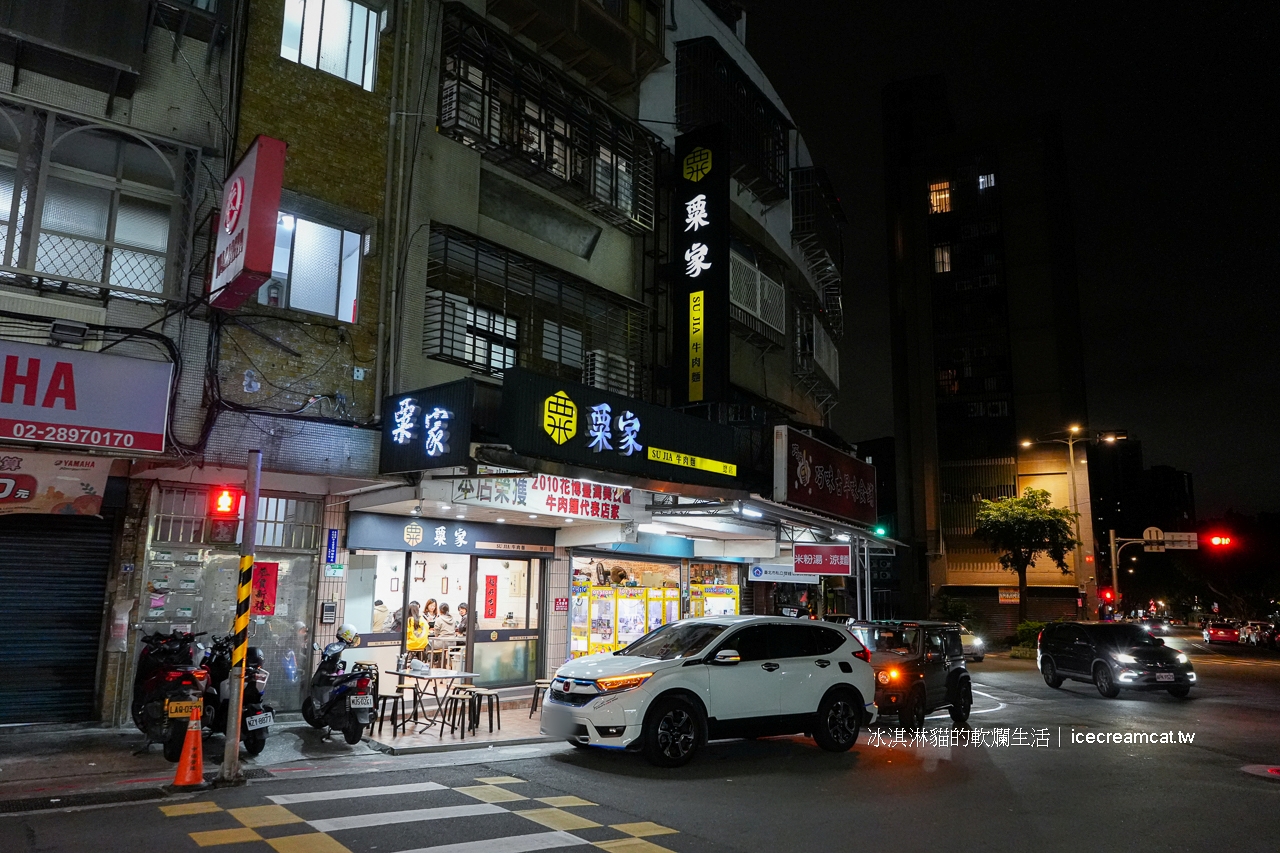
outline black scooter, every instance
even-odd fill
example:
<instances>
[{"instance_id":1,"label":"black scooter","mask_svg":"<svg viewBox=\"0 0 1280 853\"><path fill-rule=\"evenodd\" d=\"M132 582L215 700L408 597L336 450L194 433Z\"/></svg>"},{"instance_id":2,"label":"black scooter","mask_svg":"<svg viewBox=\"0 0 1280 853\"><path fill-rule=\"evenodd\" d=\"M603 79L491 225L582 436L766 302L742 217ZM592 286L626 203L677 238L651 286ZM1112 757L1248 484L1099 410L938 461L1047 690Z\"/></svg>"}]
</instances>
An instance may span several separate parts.
<instances>
[{"instance_id":1,"label":"black scooter","mask_svg":"<svg viewBox=\"0 0 1280 853\"><path fill-rule=\"evenodd\" d=\"M322 659L311 681L311 693L302 704L302 716L307 723L317 729L328 727L342 731L346 742L350 744L359 743L372 718L374 703L373 687L375 674L360 668L347 672L340 654L351 645L340 639L324 647ZM315 650L320 650L319 644L312 644Z\"/></svg>"},{"instance_id":2,"label":"black scooter","mask_svg":"<svg viewBox=\"0 0 1280 853\"><path fill-rule=\"evenodd\" d=\"M208 679L207 671L194 665L193 650L196 638L203 635L175 632L168 634L144 635L141 639L142 646L136 671L131 706L131 715L136 727L147 736L147 746L156 742L162 743L165 760L176 763L180 758L191 711L201 705Z\"/></svg>"},{"instance_id":3,"label":"black scooter","mask_svg":"<svg viewBox=\"0 0 1280 853\"><path fill-rule=\"evenodd\" d=\"M249 646L247 650L245 664L242 714L240 730L242 743L249 754L255 756L261 753L265 747L270 725L274 722L273 709L263 702L269 672L263 668L265 656L260 648ZM233 634L215 638L211 648L205 652L201 665L210 675L204 698L204 725L207 732L226 735L230 700L230 677L232 668Z\"/></svg>"}]
</instances>

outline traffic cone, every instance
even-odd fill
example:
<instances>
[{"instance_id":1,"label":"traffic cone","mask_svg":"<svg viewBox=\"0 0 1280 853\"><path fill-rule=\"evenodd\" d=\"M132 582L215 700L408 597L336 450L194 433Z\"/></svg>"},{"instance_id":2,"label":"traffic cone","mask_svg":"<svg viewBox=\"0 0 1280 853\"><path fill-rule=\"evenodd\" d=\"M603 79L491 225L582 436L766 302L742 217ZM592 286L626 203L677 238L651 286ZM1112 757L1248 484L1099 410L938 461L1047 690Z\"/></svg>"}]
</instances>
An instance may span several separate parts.
<instances>
[{"instance_id":1,"label":"traffic cone","mask_svg":"<svg viewBox=\"0 0 1280 853\"><path fill-rule=\"evenodd\" d=\"M198 701L192 709L180 759L178 763L172 788L185 788L204 787L201 712L201 705Z\"/></svg>"}]
</instances>

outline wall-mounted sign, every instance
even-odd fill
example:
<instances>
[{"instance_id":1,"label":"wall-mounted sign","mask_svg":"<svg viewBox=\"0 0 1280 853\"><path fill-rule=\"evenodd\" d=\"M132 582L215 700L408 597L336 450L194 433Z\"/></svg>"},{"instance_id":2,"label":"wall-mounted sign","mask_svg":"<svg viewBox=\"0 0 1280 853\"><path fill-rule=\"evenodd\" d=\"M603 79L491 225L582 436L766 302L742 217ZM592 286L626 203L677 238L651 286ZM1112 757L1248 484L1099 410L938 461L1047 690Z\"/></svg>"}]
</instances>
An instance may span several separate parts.
<instances>
[{"instance_id":1,"label":"wall-mounted sign","mask_svg":"<svg viewBox=\"0 0 1280 853\"><path fill-rule=\"evenodd\" d=\"M386 397L383 402L380 472L384 474L466 466L469 457L474 386L470 379Z\"/></svg>"},{"instance_id":2,"label":"wall-mounted sign","mask_svg":"<svg viewBox=\"0 0 1280 853\"><path fill-rule=\"evenodd\" d=\"M97 515L100 510L112 459L100 457L83 457L46 453L39 453L0 448L0 515L23 513L38 513L68 515Z\"/></svg>"},{"instance_id":3,"label":"wall-mounted sign","mask_svg":"<svg viewBox=\"0 0 1280 853\"><path fill-rule=\"evenodd\" d=\"M1016 586L1011 588L998 588L998 603L1004 605L1018 605L1020 602L1020 593Z\"/></svg>"},{"instance_id":4,"label":"wall-mounted sign","mask_svg":"<svg viewBox=\"0 0 1280 853\"><path fill-rule=\"evenodd\" d=\"M804 544L796 543L794 547L794 572L798 574L850 576L852 572L852 558L850 544Z\"/></svg>"},{"instance_id":5,"label":"wall-mounted sign","mask_svg":"<svg viewBox=\"0 0 1280 853\"><path fill-rule=\"evenodd\" d=\"M164 450L170 386L173 367L172 363L0 340L0 440L14 440L102 449L159 452Z\"/></svg>"},{"instance_id":6,"label":"wall-mounted sign","mask_svg":"<svg viewBox=\"0 0 1280 853\"><path fill-rule=\"evenodd\" d=\"M350 516L347 535L348 548L353 549L471 554L501 553L550 554L554 552L555 530L503 524L493 524L354 512Z\"/></svg>"},{"instance_id":7,"label":"wall-mounted sign","mask_svg":"<svg viewBox=\"0 0 1280 853\"><path fill-rule=\"evenodd\" d=\"M569 599L566 597L558 597L554 599L554 612L560 613L563 612L568 612Z\"/></svg>"},{"instance_id":8,"label":"wall-mounted sign","mask_svg":"<svg viewBox=\"0 0 1280 853\"><path fill-rule=\"evenodd\" d=\"M339 531L335 529L327 529L326 554L325 563L336 563L339 539Z\"/></svg>"},{"instance_id":9,"label":"wall-mounted sign","mask_svg":"<svg viewBox=\"0 0 1280 853\"><path fill-rule=\"evenodd\" d=\"M497 616L497 606L498 594L497 585L498 579L496 575L486 575L484 581L483 612L483 618L488 619L495 619Z\"/></svg>"},{"instance_id":10,"label":"wall-mounted sign","mask_svg":"<svg viewBox=\"0 0 1280 853\"><path fill-rule=\"evenodd\" d=\"M251 587L251 615L258 616L268 616L276 614L279 564L275 562L255 562L253 567Z\"/></svg>"},{"instance_id":11,"label":"wall-mounted sign","mask_svg":"<svg viewBox=\"0 0 1280 853\"><path fill-rule=\"evenodd\" d=\"M874 467L792 428L776 426L774 432L774 500L819 511L835 516L874 525L877 519L876 479Z\"/></svg>"},{"instance_id":12,"label":"wall-mounted sign","mask_svg":"<svg viewBox=\"0 0 1280 853\"><path fill-rule=\"evenodd\" d=\"M759 564L751 566L749 573L749 580L755 582L799 583L804 584L819 584L819 578L813 574L803 574L795 572L791 565L781 564Z\"/></svg>"},{"instance_id":13,"label":"wall-mounted sign","mask_svg":"<svg viewBox=\"0 0 1280 853\"><path fill-rule=\"evenodd\" d=\"M541 475L533 477L487 477L453 480L453 503L489 507L497 509L507 508L586 519L617 520L632 520L632 490L563 477Z\"/></svg>"},{"instance_id":14,"label":"wall-mounted sign","mask_svg":"<svg viewBox=\"0 0 1280 853\"><path fill-rule=\"evenodd\" d=\"M727 130L720 124L676 137L675 152L677 178L673 198L674 243L676 327L675 351L684 362L677 387L686 402L720 401L727 397L729 382L729 306L730 260L729 225L730 155Z\"/></svg>"},{"instance_id":15,"label":"wall-mounted sign","mask_svg":"<svg viewBox=\"0 0 1280 853\"><path fill-rule=\"evenodd\" d=\"M608 470L659 480L697 484L733 486L737 475L733 430L727 427L610 392L537 374L520 368L506 370L502 399L501 426L503 439L518 454L554 460L588 468Z\"/></svg>"},{"instance_id":16,"label":"wall-mounted sign","mask_svg":"<svg viewBox=\"0 0 1280 853\"><path fill-rule=\"evenodd\" d=\"M210 293L210 305L228 310L240 306L271 277L285 161L286 143L269 137L258 136L224 184Z\"/></svg>"}]
</instances>

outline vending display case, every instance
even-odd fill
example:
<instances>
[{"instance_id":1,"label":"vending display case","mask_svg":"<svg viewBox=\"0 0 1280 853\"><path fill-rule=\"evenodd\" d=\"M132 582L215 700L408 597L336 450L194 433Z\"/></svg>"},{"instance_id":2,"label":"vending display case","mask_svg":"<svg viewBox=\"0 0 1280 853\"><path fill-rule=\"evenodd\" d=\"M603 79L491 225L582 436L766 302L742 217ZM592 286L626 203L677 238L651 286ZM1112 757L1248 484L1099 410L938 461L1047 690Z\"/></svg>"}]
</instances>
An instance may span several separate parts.
<instances>
[{"instance_id":1,"label":"vending display case","mask_svg":"<svg viewBox=\"0 0 1280 853\"><path fill-rule=\"evenodd\" d=\"M646 632L647 598L647 591L644 587L615 588L616 633L615 650L621 649L643 636Z\"/></svg>"},{"instance_id":2,"label":"vending display case","mask_svg":"<svg viewBox=\"0 0 1280 853\"><path fill-rule=\"evenodd\" d=\"M613 587L592 587L589 599L589 617L590 621L588 647L588 654L615 651L616 630L615 591Z\"/></svg>"},{"instance_id":3,"label":"vending display case","mask_svg":"<svg viewBox=\"0 0 1280 853\"><path fill-rule=\"evenodd\" d=\"M703 584L690 584L692 610L698 615L712 616L717 615L738 615L739 609L740 589L738 585L730 584L707 585Z\"/></svg>"},{"instance_id":4,"label":"vending display case","mask_svg":"<svg viewBox=\"0 0 1280 853\"><path fill-rule=\"evenodd\" d=\"M575 584L571 587L570 606L570 657L580 657L588 654L589 645L590 623L589 615L591 586L587 584Z\"/></svg>"}]
</instances>

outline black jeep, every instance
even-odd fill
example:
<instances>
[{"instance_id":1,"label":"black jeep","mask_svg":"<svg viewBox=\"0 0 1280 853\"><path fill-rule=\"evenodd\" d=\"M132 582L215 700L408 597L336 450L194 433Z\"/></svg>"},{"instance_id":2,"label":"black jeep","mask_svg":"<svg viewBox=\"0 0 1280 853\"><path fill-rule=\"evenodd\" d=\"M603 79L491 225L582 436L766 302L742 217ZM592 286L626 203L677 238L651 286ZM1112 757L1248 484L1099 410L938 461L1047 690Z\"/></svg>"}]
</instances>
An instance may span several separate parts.
<instances>
[{"instance_id":1,"label":"black jeep","mask_svg":"<svg viewBox=\"0 0 1280 853\"><path fill-rule=\"evenodd\" d=\"M849 627L869 649L876 680L875 700L880 715L896 715L901 726L921 729L928 712L947 707L953 722L963 722L968 719L972 702L971 678L966 668L958 623L926 621L850 621Z\"/></svg>"}]
</instances>

